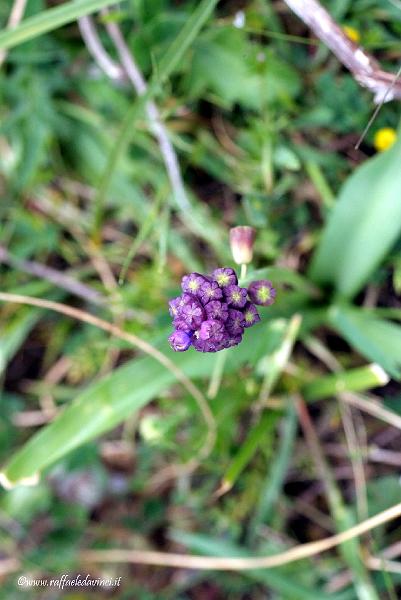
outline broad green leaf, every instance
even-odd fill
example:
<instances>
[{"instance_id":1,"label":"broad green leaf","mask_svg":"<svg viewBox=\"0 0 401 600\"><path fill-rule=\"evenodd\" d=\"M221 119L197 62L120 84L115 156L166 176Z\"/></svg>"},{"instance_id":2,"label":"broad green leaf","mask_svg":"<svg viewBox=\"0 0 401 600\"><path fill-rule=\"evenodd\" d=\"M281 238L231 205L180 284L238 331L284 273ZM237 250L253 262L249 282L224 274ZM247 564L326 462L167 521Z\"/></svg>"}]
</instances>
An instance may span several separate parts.
<instances>
[{"instance_id":1,"label":"broad green leaf","mask_svg":"<svg viewBox=\"0 0 401 600\"><path fill-rule=\"evenodd\" d=\"M14 47L29 40L67 24L73 22L81 17L92 13L104 7L115 4L115 0L74 0L47 10L26 19L18 26L9 30L3 30L0 34L0 49L5 49Z\"/></svg>"},{"instance_id":2,"label":"broad green leaf","mask_svg":"<svg viewBox=\"0 0 401 600\"><path fill-rule=\"evenodd\" d=\"M174 375L149 356L132 361L91 385L70 404L55 421L43 428L36 434L13 456L3 472L3 476L12 484L21 481L34 481L41 471L75 448L111 429L138 410L175 382ZM248 361L253 362L263 354L266 342L265 338L267 330L266 326L260 327L258 337L250 335L236 348L228 350L227 371L236 371L240 365ZM165 342L161 348L191 378L205 377L212 372L215 354L200 354L191 349L185 353L175 355Z\"/></svg>"},{"instance_id":3,"label":"broad green leaf","mask_svg":"<svg viewBox=\"0 0 401 600\"><path fill-rule=\"evenodd\" d=\"M333 285L340 296L349 298L355 295L363 286L398 238L401 231L401 180L400 175L401 153L401 139L388 151L375 157L359 167L347 181L341 191L312 263L310 273L313 280L318 283Z\"/></svg>"},{"instance_id":4,"label":"broad green leaf","mask_svg":"<svg viewBox=\"0 0 401 600\"><path fill-rule=\"evenodd\" d=\"M401 378L401 326L390 321L378 318L366 311L356 308L335 306L329 310L329 321L334 328L356 349L365 357L376 362L387 372L393 377L397 379Z\"/></svg>"}]
</instances>

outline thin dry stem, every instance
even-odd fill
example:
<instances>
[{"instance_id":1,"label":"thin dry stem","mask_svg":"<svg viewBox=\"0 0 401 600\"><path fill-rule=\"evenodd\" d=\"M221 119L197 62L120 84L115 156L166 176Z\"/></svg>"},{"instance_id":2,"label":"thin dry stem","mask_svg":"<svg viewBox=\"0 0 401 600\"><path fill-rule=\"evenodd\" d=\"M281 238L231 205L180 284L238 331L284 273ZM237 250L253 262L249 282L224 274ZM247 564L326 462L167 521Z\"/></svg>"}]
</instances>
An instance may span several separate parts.
<instances>
[{"instance_id":1,"label":"thin dry stem","mask_svg":"<svg viewBox=\"0 0 401 600\"><path fill-rule=\"evenodd\" d=\"M97 327L111 334L116 337L125 341L136 347L156 360L172 373L195 400L201 412L207 427L207 436L202 448L197 458L192 459L189 464L189 470L192 471L199 463L199 461L209 455L214 445L216 434L216 424L212 413L206 399L202 393L185 374L182 370L177 367L168 357L149 343L135 335L124 331L114 324L103 320L91 314L76 308L60 303L43 299L20 295L0 292L0 301L9 302L33 306L54 311ZM182 468L186 469L186 465Z\"/></svg>"},{"instance_id":2,"label":"thin dry stem","mask_svg":"<svg viewBox=\"0 0 401 600\"><path fill-rule=\"evenodd\" d=\"M189 556L184 554L134 550L125 550L115 549L100 551L85 551L81 553L82 560L91 563L103 562L110 563L125 563L144 564L178 568L239 571L255 569L272 568L287 564L319 554L364 534L375 528L401 516L401 503L400 503L338 534L313 542L302 544L278 554L265 556L244 558L232 557L208 557L196 555Z\"/></svg>"},{"instance_id":3,"label":"thin dry stem","mask_svg":"<svg viewBox=\"0 0 401 600\"><path fill-rule=\"evenodd\" d=\"M350 392L345 392L341 394L342 400L373 416L383 421L388 423L397 429L401 429L401 417L384 407L377 401L373 400L366 396L364 396Z\"/></svg>"},{"instance_id":4,"label":"thin dry stem","mask_svg":"<svg viewBox=\"0 0 401 600\"><path fill-rule=\"evenodd\" d=\"M123 80L125 75L124 71L119 64L112 59L106 51L101 42L96 29L91 18L87 16L78 19L79 30L88 50L101 70L112 80Z\"/></svg>"},{"instance_id":5,"label":"thin dry stem","mask_svg":"<svg viewBox=\"0 0 401 600\"><path fill-rule=\"evenodd\" d=\"M156 104L152 100L148 100L145 106L150 122L151 128L158 142L160 149L166 168L170 182L177 204L181 210L188 211L191 207L186 194L178 160L173 146L169 138L168 133L161 119L159 110ZM106 28L115 46L121 62L127 75L138 95L144 95L147 91L147 84L132 54L125 41L117 24L113 22L106 22ZM108 14L107 8L102 13Z\"/></svg>"},{"instance_id":6,"label":"thin dry stem","mask_svg":"<svg viewBox=\"0 0 401 600\"><path fill-rule=\"evenodd\" d=\"M96 290L78 281L69 275L35 261L24 260L13 256L5 247L0 245L0 262L9 265L15 269L50 282L55 286L96 305L102 305L107 304L108 299Z\"/></svg>"},{"instance_id":7,"label":"thin dry stem","mask_svg":"<svg viewBox=\"0 0 401 600\"><path fill-rule=\"evenodd\" d=\"M397 98L401 98L401 84L398 74L389 73L381 69L379 63L363 49L351 40L320 3L316 0L283 0L303 22L309 26L314 33L336 56L345 67L350 70L356 81L362 86L374 93L375 97L375 102L379 104Z\"/></svg>"}]
</instances>

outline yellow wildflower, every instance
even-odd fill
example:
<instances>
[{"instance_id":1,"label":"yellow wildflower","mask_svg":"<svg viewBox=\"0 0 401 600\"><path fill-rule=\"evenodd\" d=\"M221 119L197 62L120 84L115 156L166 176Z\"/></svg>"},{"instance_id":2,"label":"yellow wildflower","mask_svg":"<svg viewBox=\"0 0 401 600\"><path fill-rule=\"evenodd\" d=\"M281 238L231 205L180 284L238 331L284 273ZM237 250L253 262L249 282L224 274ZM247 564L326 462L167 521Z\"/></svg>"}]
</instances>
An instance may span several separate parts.
<instances>
[{"instance_id":1,"label":"yellow wildflower","mask_svg":"<svg viewBox=\"0 0 401 600\"><path fill-rule=\"evenodd\" d=\"M373 142L374 146L377 151L382 152L388 149L393 145L397 138L396 131L392 128L386 127L380 129L375 133Z\"/></svg>"},{"instance_id":2,"label":"yellow wildflower","mask_svg":"<svg viewBox=\"0 0 401 600\"><path fill-rule=\"evenodd\" d=\"M350 26L345 25L344 27L343 25L343 30L349 39L356 43L359 43L361 38L359 31L354 28Z\"/></svg>"}]
</instances>

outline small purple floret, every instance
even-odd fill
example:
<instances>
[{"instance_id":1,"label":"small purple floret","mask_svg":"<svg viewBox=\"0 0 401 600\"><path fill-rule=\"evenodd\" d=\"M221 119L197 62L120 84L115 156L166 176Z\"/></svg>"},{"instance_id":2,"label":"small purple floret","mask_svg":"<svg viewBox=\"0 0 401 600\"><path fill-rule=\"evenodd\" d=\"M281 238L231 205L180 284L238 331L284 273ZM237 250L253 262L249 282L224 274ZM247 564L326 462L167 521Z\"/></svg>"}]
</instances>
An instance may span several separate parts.
<instances>
[{"instance_id":1,"label":"small purple floret","mask_svg":"<svg viewBox=\"0 0 401 600\"><path fill-rule=\"evenodd\" d=\"M231 336L242 335L244 328L244 316L242 312L238 310L234 309L229 309L228 314L228 318L225 324L227 330Z\"/></svg>"},{"instance_id":2,"label":"small purple floret","mask_svg":"<svg viewBox=\"0 0 401 600\"><path fill-rule=\"evenodd\" d=\"M205 317L204 309L200 303L195 297L191 300L187 301L182 308L182 312L180 316L188 325L190 329L194 330L198 328L201 324Z\"/></svg>"},{"instance_id":3,"label":"small purple floret","mask_svg":"<svg viewBox=\"0 0 401 600\"><path fill-rule=\"evenodd\" d=\"M261 320L257 310L254 304L247 302L244 308L243 309L244 323L244 327L250 327Z\"/></svg>"},{"instance_id":4,"label":"small purple floret","mask_svg":"<svg viewBox=\"0 0 401 600\"><path fill-rule=\"evenodd\" d=\"M202 286L200 292L200 297L203 304L206 305L210 301L220 300L223 295L222 291L218 285L215 281L205 281Z\"/></svg>"},{"instance_id":5,"label":"small purple floret","mask_svg":"<svg viewBox=\"0 0 401 600\"><path fill-rule=\"evenodd\" d=\"M205 309L208 319L219 319L222 321L226 321L228 316L228 304L218 301L210 301L205 305Z\"/></svg>"},{"instance_id":6,"label":"small purple floret","mask_svg":"<svg viewBox=\"0 0 401 600\"><path fill-rule=\"evenodd\" d=\"M225 348L228 348L236 346L240 344L242 340L242 335L240 334L236 335L232 335L226 338L225 339Z\"/></svg>"},{"instance_id":7,"label":"small purple floret","mask_svg":"<svg viewBox=\"0 0 401 600\"><path fill-rule=\"evenodd\" d=\"M224 293L226 302L233 307L240 308L244 307L247 301L247 295L248 291L246 288L242 288L236 285L231 285L224 289Z\"/></svg>"},{"instance_id":8,"label":"small purple floret","mask_svg":"<svg viewBox=\"0 0 401 600\"><path fill-rule=\"evenodd\" d=\"M217 351L217 347L215 343L209 340L203 340L194 336L193 341L193 346L197 351L202 352L215 352Z\"/></svg>"},{"instance_id":9,"label":"small purple floret","mask_svg":"<svg viewBox=\"0 0 401 600\"><path fill-rule=\"evenodd\" d=\"M237 276L234 270L230 268L218 268L213 271L212 276L215 281L216 281L221 288L224 288L230 285L236 285L238 282Z\"/></svg>"},{"instance_id":10,"label":"small purple floret","mask_svg":"<svg viewBox=\"0 0 401 600\"><path fill-rule=\"evenodd\" d=\"M192 345L198 352L215 352L241 344L244 328L250 327L261 320L255 304L266 306L272 304L277 293L269 280L262 280L251 283L248 289L239 287L236 272L232 269L226 267L213 270L212 277L196 273L192 273L183 277L182 284L183 293L178 297L169 301L169 308L170 314L173 318L174 331L168 339L173 350L180 352L187 350Z\"/></svg>"},{"instance_id":11,"label":"small purple floret","mask_svg":"<svg viewBox=\"0 0 401 600\"><path fill-rule=\"evenodd\" d=\"M175 329L189 333L192 333L192 328L186 320L180 316L179 316L173 319L173 325Z\"/></svg>"},{"instance_id":12,"label":"small purple floret","mask_svg":"<svg viewBox=\"0 0 401 600\"><path fill-rule=\"evenodd\" d=\"M183 291L194 295L198 297L200 296L201 287L206 280L204 276L198 273L192 273L187 275L182 278L181 286Z\"/></svg>"},{"instance_id":13,"label":"small purple floret","mask_svg":"<svg viewBox=\"0 0 401 600\"><path fill-rule=\"evenodd\" d=\"M251 301L255 304L263 306L268 306L274 303L276 295L276 291L272 284L272 282L268 280L259 280L251 283L248 288L248 294Z\"/></svg>"},{"instance_id":14,"label":"small purple floret","mask_svg":"<svg viewBox=\"0 0 401 600\"><path fill-rule=\"evenodd\" d=\"M191 335L183 331L176 330L169 336L168 340L172 349L177 352L182 352L187 350L191 344Z\"/></svg>"},{"instance_id":15,"label":"small purple floret","mask_svg":"<svg viewBox=\"0 0 401 600\"><path fill-rule=\"evenodd\" d=\"M205 340L209 340L215 342L219 342L223 339L226 334L226 331L223 323L216 319L211 319L209 320L203 321L199 331L199 339Z\"/></svg>"}]
</instances>

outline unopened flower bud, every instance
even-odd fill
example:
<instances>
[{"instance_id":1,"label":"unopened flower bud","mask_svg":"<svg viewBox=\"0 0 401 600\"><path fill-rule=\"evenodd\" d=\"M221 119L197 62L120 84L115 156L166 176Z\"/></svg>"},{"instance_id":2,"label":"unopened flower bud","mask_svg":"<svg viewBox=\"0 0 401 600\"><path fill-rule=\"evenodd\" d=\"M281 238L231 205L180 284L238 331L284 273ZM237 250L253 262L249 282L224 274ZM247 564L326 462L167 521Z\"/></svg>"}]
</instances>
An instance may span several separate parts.
<instances>
[{"instance_id":1,"label":"unopened flower bud","mask_svg":"<svg viewBox=\"0 0 401 600\"><path fill-rule=\"evenodd\" d=\"M241 265L249 264L252 260L253 256L253 249L255 237L255 231L252 227L246 226L238 226L230 229L230 246L234 261L238 264Z\"/></svg>"}]
</instances>

